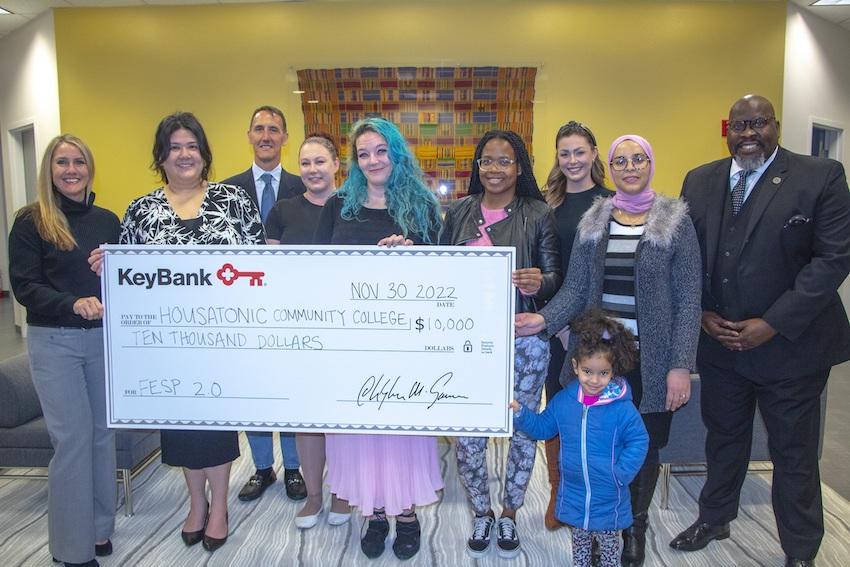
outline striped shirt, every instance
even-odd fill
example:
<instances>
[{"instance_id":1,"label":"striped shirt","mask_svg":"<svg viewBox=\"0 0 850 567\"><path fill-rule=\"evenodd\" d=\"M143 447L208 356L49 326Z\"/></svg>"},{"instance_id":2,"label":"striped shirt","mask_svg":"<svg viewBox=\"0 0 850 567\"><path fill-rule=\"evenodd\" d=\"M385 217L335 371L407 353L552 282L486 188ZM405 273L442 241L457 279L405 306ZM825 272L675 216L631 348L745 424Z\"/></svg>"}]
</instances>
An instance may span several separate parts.
<instances>
[{"instance_id":1,"label":"striped shirt","mask_svg":"<svg viewBox=\"0 0 850 567\"><path fill-rule=\"evenodd\" d=\"M645 224L633 227L621 224L612 218L609 227L610 234L605 256L602 303L601 307L633 333L638 343L638 323L636 318L635 285L635 260L636 252L640 239L644 232Z\"/></svg>"}]
</instances>

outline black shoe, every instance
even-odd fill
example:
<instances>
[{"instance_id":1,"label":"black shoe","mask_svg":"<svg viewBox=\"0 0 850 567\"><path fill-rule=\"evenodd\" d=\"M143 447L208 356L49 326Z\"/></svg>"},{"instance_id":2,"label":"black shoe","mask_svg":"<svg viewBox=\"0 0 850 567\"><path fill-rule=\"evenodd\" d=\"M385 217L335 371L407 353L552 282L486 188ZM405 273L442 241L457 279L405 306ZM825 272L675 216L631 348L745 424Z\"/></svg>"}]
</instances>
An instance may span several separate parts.
<instances>
[{"instance_id":1,"label":"black shoe","mask_svg":"<svg viewBox=\"0 0 850 567\"><path fill-rule=\"evenodd\" d=\"M785 567L815 567L815 559L808 560L794 559L796 558L786 557Z\"/></svg>"},{"instance_id":2,"label":"black shoe","mask_svg":"<svg viewBox=\"0 0 850 567\"><path fill-rule=\"evenodd\" d=\"M420 548L421 530L420 524L417 517L413 522L403 522L396 520L396 538L392 546L395 556L401 560L406 560L411 558L418 553Z\"/></svg>"},{"instance_id":3,"label":"black shoe","mask_svg":"<svg viewBox=\"0 0 850 567\"><path fill-rule=\"evenodd\" d=\"M285 469L284 474L284 480L286 493L288 498L295 501L299 501L305 499L307 496L307 489L303 477L298 469Z\"/></svg>"},{"instance_id":4,"label":"black shoe","mask_svg":"<svg viewBox=\"0 0 850 567\"><path fill-rule=\"evenodd\" d=\"M202 547L209 552L213 552L224 545L229 537L226 535L222 538L216 538L209 536L204 533L202 539ZM229 524L229 512L226 516L227 520Z\"/></svg>"},{"instance_id":5,"label":"black shoe","mask_svg":"<svg viewBox=\"0 0 850 567\"><path fill-rule=\"evenodd\" d=\"M623 545L621 555L621 567L642 567L645 560L646 532L648 525L648 513L645 512L633 518L633 525L626 529L622 530L622 535Z\"/></svg>"},{"instance_id":6,"label":"black shoe","mask_svg":"<svg viewBox=\"0 0 850 567\"><path fill-rule=\"evenodd\" d=\"M113 553L113 548L111 540L107 539L106 543L100 544L95 544L95 555L99 557L108 556Z\"/></svg>"},{"instance_id":7,"label":"black shoe","mask_svg":"<svg viewBox=\"0 0 850 567\"><path fill-rule=\"evenodd\" d=\"M202 545L204 549L210 552L213 552L224 545L228 539L226 535L224 538L215 538L208 536L204 533L203 538Z\"/></svg>"},{"instance_id":8,"label":"black shoe","mask_svg":"<svg viewBox=\"0 0 850 567\"><path fill-rule=\"evenodd\" d=\"M361 539L361 549L366 556L371 559L375 559L383 553L385 548L385 541L389 532L389 523L385 516L381 515L368 521L368 527L366 533Z\"/></svg>"},{"instance_id":9,"label":"black shoe","mask_svg":"<svg viewBox=\"0 0 850 567\"><path fill-rule=\"evenodd\" d=\"M209 503L207 503L207 510L203 526L200 530L189 532L181 530L181 539L187 547L193 546L202 541L209 516ZM111 552L111 541L110 543L110 554ZM96 554L98 554L96 545Z\"/></svg>"},{"instance_id":10,"label":"black shoe","mask_svg":"<svg viewBox=\"0 0 850 567\"><path fill-rule=\"evenodd\" d=\"M713 540L721 540L730 537L730 528L728 523L720 525L713 525L698 521L682 532L669 543L670 547L682 551L694 551L702 549Z\"/></svg>"},{"instance_id":11,"label":"black shoe","mask_svg":"<svg viewBox=\"0 0 850 567\"><path fill-rule=\"evenodd\" d=\"M504 516L498 519L497 526L498 535L497 538L497 552L500 557L507 559L516 557L520 552L520 542L518 536L515 520L506 516Z\"/></svg>"},{"instance_id":12,"label":"black shoe","mask_svg":"<svg viewBox=\"0 0 850 567\"><path fill-rule=\"evenodd\" d=\"M250 478L240 491L237 498L242 501L250 501L259 498L268 487L276 481L276 476L273 469L266 469L262 471L258 471L253 475ZM305 494L306 497L306 489Z\"/></svg>"},{"instance_id":13,"label":"black shoe","mask_svg":"<svg viewBox=\"0 0 850 567\"><path fill-rule=\"evenodd\" d=\"M94 559L84 563L75 563L65 562L62 564L66 567L99 567L99 563ZM51 558L54 563L63 563L54 557Z\"/></svg>"},{"instance_id":14,"label":"black shoe","mask_svg":"<svg viewBox=\"0 0 850 567\"><path fill-rule=\"evenodd\" d=\"M495 523L495 517L488 515L476 516L473 523L473 532L467 543L467 553L474 558L482 558L487 552L491 542L491 532L492 528Z\"/></svg>"}]
</instances>

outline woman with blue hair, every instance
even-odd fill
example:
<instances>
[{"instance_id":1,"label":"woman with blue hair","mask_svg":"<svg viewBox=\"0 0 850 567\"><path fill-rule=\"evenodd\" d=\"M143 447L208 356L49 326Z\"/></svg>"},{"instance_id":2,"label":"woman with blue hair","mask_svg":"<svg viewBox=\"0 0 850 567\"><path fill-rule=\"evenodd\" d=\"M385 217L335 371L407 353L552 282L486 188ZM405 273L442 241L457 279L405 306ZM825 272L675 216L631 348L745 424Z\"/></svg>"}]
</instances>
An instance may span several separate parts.
<instances>
[{"instance_id":1,"label":"woman with blue hair","mask_svg":"<svg viewBox=\"0 0 850 567\"><path fill-rule=\"evenodd\" d=\"M314 240L316 244L363 245L385 245L436 244L441 226L438 201L422 181L422 172L399 130L392 123L380 118L369 118L355 123L351 133L351 156L349 176L343 187L327 201L322 211ZM327 481L333 494L355 506L359 506L364 516L368 516L368 527L361 540L361 549L368 558L376 558L383 553L389 529L388 515L396 516L396 537L392 547L398 559L408 559L418 552L420 544L420 525L415 513L415 506L431 504L439 498L435 492L443 488L436 437L387 435L329 434L325 436L328 470Z\"/></svg>"}]
</instances>

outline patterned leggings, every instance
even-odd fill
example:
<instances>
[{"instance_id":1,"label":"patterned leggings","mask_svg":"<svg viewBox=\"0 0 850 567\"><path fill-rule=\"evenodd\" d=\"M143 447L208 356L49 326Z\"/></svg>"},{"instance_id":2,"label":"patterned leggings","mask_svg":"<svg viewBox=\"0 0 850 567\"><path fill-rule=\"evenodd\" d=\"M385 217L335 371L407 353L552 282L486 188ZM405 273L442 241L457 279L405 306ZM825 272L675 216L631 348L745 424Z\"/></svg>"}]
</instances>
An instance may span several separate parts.
<instances>
[{"instance_id":1,"label":"patterned leggings","mask_svg":"<svg viewBox=\"0 0 850 567\"><path fill-rule=\"evenodd\" d=\"M574 567L591 567L591 558L592 542L595 538L599 544L600 558L598 567L620 567L620 540L617 530L589 531L576 527L572 527L572 540L573 562Z\"/></svg>"},{"instance_id":2,"label":"patterned leggings","mask_svg":"<svg viewBox=\"0 0 850 567\"><path fill-rule=\"evenodd\" d=\"M540 404L542 388L546 377L549 358L549 343L535 336L517 338L515 342L515 373L514 396L519 403L536 412ZM485 515L491 508L486 459L487 437L459 437L456 444L458 471L461 481L467 492L476 515ZM503 503L504 508L517 509L522 506L536 457L536 443L524 433L515 431L510 441L506 471L505 488Z\"/></svg>"}]
</instances>

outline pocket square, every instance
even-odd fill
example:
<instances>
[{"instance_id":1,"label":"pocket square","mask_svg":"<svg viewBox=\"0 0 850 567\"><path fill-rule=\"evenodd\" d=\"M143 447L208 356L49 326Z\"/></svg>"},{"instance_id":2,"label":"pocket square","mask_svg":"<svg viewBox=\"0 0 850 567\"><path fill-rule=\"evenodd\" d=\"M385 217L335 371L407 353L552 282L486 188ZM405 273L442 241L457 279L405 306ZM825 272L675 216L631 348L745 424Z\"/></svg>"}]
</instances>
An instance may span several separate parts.
<instances>
[{"instance_id":1,"label":"pocket square","mask_svg":"<svg viewBox=\"0 0 850 567\"><path fill-rule=\"evenodd\" d=\"M784 228L798 226L810 223L812 219L801 214L797 214L789 218L785 223Z\"/></svg>"}]
</instances>

